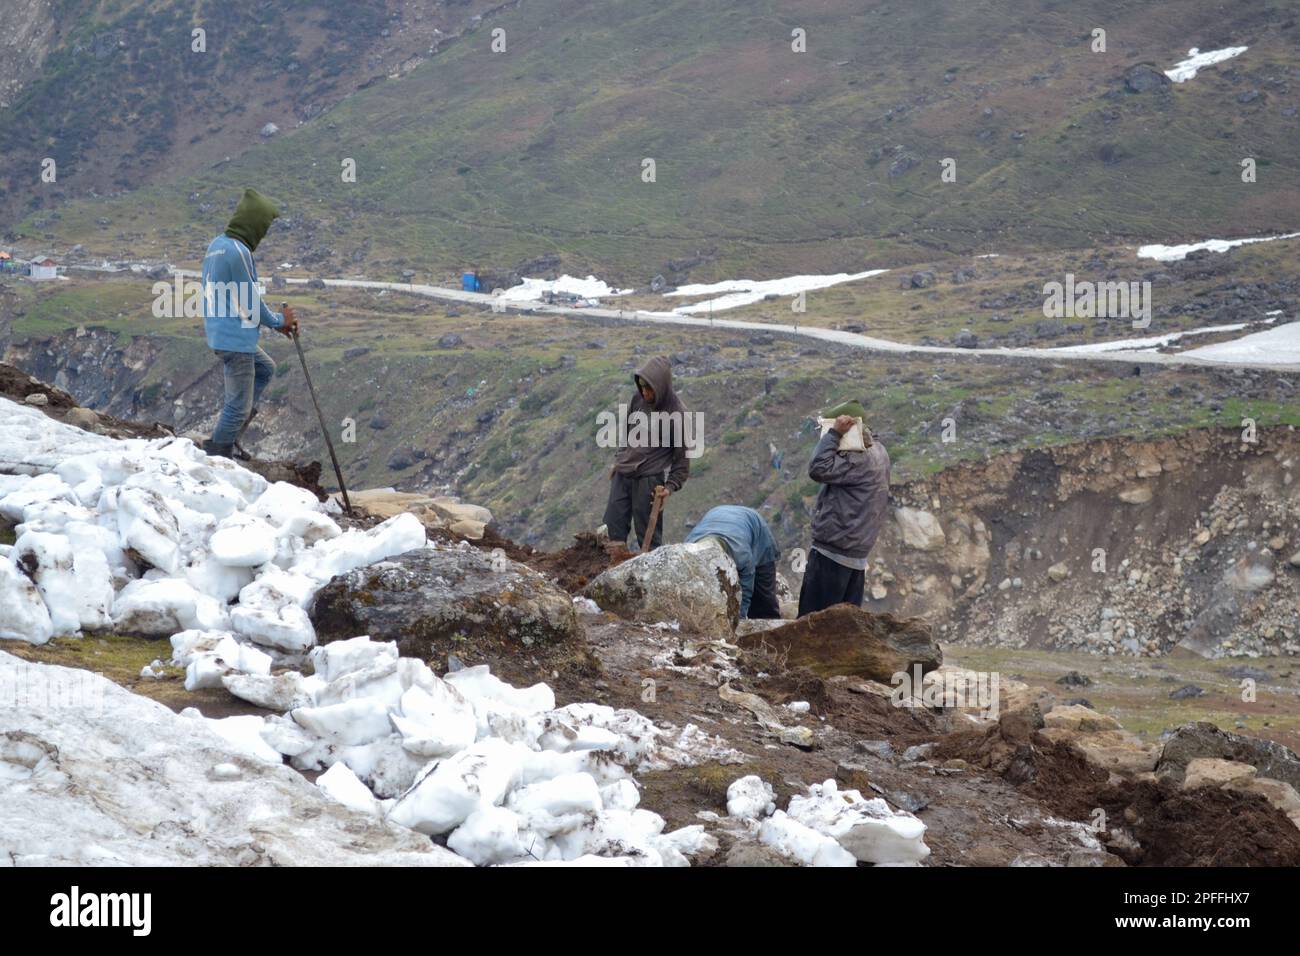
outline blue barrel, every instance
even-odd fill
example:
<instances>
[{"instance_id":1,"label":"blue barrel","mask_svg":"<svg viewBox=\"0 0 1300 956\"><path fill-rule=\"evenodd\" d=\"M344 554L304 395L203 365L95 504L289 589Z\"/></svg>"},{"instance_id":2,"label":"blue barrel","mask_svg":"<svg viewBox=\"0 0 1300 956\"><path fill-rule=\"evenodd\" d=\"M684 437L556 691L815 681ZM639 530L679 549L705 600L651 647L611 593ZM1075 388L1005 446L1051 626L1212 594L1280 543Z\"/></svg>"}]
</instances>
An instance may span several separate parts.
<instances>
[{"instance_id":1,"label":"blue barrel","mask_svg":"<svg viewBox=\"0 0 1300 956\"><path fill-rule=\"evenodd\" d=\"M462 291L475 292L479 291L479 281L476 274L471 272L467 272L462 275Z\"/></svg>"}]
</instances>

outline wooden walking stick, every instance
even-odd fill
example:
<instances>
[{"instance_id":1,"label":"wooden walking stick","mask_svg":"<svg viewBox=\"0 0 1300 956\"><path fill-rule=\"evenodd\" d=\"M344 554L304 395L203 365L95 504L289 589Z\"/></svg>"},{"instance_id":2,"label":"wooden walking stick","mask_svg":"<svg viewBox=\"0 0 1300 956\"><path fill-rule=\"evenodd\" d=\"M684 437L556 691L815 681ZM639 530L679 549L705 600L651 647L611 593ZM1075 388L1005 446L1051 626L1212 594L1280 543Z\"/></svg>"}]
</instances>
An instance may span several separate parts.
<instances>
[{"instance_id":1,"label":"wooden walking stick","mask_svg":"<svg viewBox=\"0 0 1300 956\"><path fill-rule=\"evenodd\" d=\"M662 505L666 492L666 487L659 485L654 488L651 512L648 521L647 528L641 550L643 553L651 550L651 545Z\"/></svg>"}]
</instances>

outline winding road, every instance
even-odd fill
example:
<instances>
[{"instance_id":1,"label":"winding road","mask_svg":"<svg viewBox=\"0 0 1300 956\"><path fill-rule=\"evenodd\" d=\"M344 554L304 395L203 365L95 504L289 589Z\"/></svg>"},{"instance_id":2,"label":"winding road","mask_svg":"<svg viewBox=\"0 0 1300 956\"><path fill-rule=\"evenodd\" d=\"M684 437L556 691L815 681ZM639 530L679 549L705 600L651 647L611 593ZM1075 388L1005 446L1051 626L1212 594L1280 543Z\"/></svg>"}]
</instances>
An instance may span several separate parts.
<instances>
[{"instance_id":1,"label":"winding road","mask_svg":"<svg viewBox=\"0 0 1300 956\"><path fill-rule=\"evenodd\" d=\"M580 319L732 330L748 332L760 331L830 343L870 352L917 355L934 355L996 359L1025 359L1052 363L1069 362L1107 362L1130 366L1149 365L1212 368L1240 368L1286 372L1300 371L1300 362L1264 363L1245 363L1218 361L1189 355L1147 352L1099 351L1017 348L977 348L971 349L902 343L851 332L808 326L693 316L599 307L577 308L544 304L540 302L504 302L492 295L430 285L343 279L322 279L327 286L346 288L382 290L527 314L551 314ZM306 285L308 278L284 277L288 284ZM177 270L179 274L192 276L196 273Z\"/></svg>"}]
</instances>

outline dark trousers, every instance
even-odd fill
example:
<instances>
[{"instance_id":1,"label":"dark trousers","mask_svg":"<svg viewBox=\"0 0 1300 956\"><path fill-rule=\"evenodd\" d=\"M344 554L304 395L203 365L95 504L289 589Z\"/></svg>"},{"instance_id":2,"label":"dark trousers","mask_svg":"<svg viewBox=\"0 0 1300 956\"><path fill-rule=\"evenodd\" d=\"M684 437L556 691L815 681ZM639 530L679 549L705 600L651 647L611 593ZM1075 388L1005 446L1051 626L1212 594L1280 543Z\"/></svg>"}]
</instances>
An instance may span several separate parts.
<instances>
[{"instance_id":1,"label":"dark trousers","mask_svg":"<svg viewBox=\"0 0 1300 956\"><path fill-rule=\"evenodd\" d=\"M865 572L844 567L816 550L811 550L807 561L799 597L798 618L841 603L846 603L861 606L864 595Z\"/></svg>"},{"instance_id":2,"label":"dark trousers","mask_svg":"<svg viewBox=\"0 0 1300 956\"><path fill-rule=\"evenodd\" d=\"M611 479L609 496L603 520L606 525L610 541L625 544L630 530L635 527L637 548L643 543L652 506L653 493L655 486L663 483L662 475L657 474L641 477L626 476L615 473ZM665 515L661 507L652 541L652 547L658 547L662 542L662 531Z\"/></svg>"},{"instance_id":3,"label":"dark trousers","mask_svg":"<svg viewBox=\"0 0 1300 956\"><path fill-rule=\"evenodd\" d=\"M755 571L754 589L751 598L747 616L750 619L777 619L781 617L776 585L776 570L775 561L758 565Z\"/></svg>"}]
</instances>

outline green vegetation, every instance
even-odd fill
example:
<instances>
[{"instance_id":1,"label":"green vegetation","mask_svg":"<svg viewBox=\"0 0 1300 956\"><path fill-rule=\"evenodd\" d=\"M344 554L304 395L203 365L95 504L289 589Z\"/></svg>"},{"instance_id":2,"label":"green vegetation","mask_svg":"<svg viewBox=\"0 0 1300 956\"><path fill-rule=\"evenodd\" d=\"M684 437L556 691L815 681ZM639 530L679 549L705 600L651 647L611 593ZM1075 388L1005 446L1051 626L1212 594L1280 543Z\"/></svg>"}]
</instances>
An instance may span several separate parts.
<instances>
[{"instance_id":1,"label":"green vegetation","mask_svg":"<svg viewBox=\"0 0 1300 956\"><path fill-rule=\"evenodd\" d=\"M818 437L811 415L846 396L864 399L874 435L890 450L895 483L932 473L955 462L1104 435L1154 436L1202 426L1239 428L1245 416L1264 426L1300 423L1300 413L1286 388L1273 378L1241 395L1210 369L1149 370L1139 378L1125 365L1000 364L963 357L854 354L782 340L761 348L727 330L696 330L684 341L680 329L646 326L612 328L583 321L468 310L451 318L440 304L406 296L344 290L311 293L295 287L288 294L305 320L314 374L327 421L356 420L356 442L335 443L353 487L427 487L453 481L457 494L493 509L507 534L547 547L562 546L574 532L599 524L611 452L597 445L597 416L632 395L625 364L635 355L686 353L677 387L690 408L704 413L704 454L691 463L692 478L672 502L664 521L671 537L720 501L748 504L768 514L782 547L794 546L807 532L807 501L818 491L805 466ZM194 320L152 320L145 278L120 275L22 289L22 315L12 326L14 343L47 342L64 316L90 330L109 329L122 355L109 354L101 364L121 375L122 414L165 407L203 379L214 363ZM268 396L294 424L276 438L307 459L325 454L288 344L270 335L264 344L288 371L278 376ZM438 338L453 330L464 339L456 349L437 348ZM769 443L782 454L781 470L772 469ZM341 355L360 344L369 350L344 362ZM80 339L70 334L60 340L73 355ZM65 347L45 344L39 354L57 356ZM953 441L944 441L946 419L954 421ZM106 322L89 321L101 301ZM389 468L399 449L410 463Z\"/></svg>"},{"instance_id":2,"label":"green vegetation","mask_svg":"<svg viewBox=\"0 0 1300 956\"><path fill-rule=\"evenodd\" d=\"M1300 708L1296 707L1298 682L1293 662L1287 658L1261 658L1250 661L1251 665L1276 675L1259 681L1257 701L1242 702L1240 680L1223 672L1241 661L1230 659L1207 660L1193 655L1174 654L1154 661L1128 658L1122 660L1071 651L997 648L944 644L945 663L1021 679L1033 685L1049 687L1061 701L1073 696L1084 696L1097 711L1115 716L1126 729L1149 741L1157 740L1162 732L1192 721L1209 721L1227 730L1271 738L1293 748L1300 745ZM1090 676L1093 684L1076 690L1055 685L1055 680L1071 670ZM1186 700L1171 700L1169 692L1190 682L1207 690L1204 696Z\"/></svg>"},{"instance_id":3,"label":"green vegetation","mask_svg":"<svg viewBox=\"0 0 1300 956\"><path fill-rule=\"evenodd\" d=\"M232 696L222 688L209 688L191 692L184 688L185 669L170 664L171 647L165 639L106 633L95 633L77 637L57 637L43 645L32 645L22 641L3 641L0 649L23 659L91 671L129 690L147 697L178 711L185 707L198 707L206 716L221 717L247 713L266 713L261 709ZM142 677L141 670L156 660L160 661L161 677Z\"/></svg>"},{"instance_id":4,"label":"green vegetation","mask_svg":"<svg viewBox=\"0 0 1300 956\"><path fill-rule=\"evenodd\" d=\"M929 5L890 0L865 12L846 0L794 10L775 1L556 3L524 4L486 20L399 79L373 83L293 133L258 144L217 167L110 199L73 202L37 231L94 246L107 238L95 218L140 237L136 251L190 256L214 225L200 201L224 210L242 185L253 180L315 226L336 251L321 267L356 261L372 272L391 274L406 263L448 279L469 263L510 266L543 253L558 253L569 271L588 269L642 284L670 260L706 253L692 279L850 270L925 261L938 255L1043 250L1284 230L1300 197L1296 124L1277 122L1271 106L1241 107L1235 95L1286 69L1291 45L1268 20L1242 20L1253 37L1249 55L1162 93L1124 92L1122 66L1136 60L1168 63L1185 53L1191 35L1234 29L1234 18L1255 15L1208 0L1179 0L1175 17L1114 1L995 0L933 12ZM298 60L260 46L279 34L254 19L235 47L255 63L246 83ZM55 103L53 87L12 112L88 127ZM1092 54L1082 25L1096 21L1127 41L1123 56ZM67 60L67 88L100 92L117 86ZM1251 186L1215 172L1235 171L1245 141L1265 173ZM508 54L487 55L488 28L507 29ZM28 119L13 141L41 142L44 120ZM349 4L348 20L368 23L382 3ZM789 33L796 24L809 32L808 52L792 53ZM941 182L939 160L958 158L957 182ZM322 89L331 66L299 62ZM357 161L356 183L342 181L339 165L344 157ZM219 61L219 70L248 69L231 51ZM965 323L951 302L945 336ZM642 181L642 162L655 160L655 182ZM293 244L295 234L272 232L273 241Z\"/></svg>"}]
</instances>

